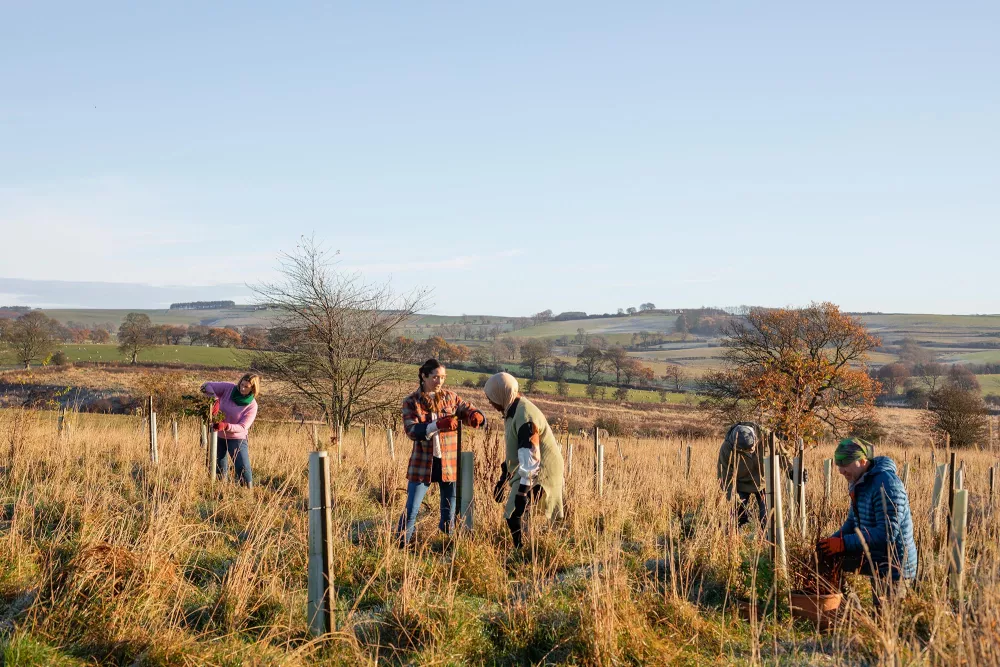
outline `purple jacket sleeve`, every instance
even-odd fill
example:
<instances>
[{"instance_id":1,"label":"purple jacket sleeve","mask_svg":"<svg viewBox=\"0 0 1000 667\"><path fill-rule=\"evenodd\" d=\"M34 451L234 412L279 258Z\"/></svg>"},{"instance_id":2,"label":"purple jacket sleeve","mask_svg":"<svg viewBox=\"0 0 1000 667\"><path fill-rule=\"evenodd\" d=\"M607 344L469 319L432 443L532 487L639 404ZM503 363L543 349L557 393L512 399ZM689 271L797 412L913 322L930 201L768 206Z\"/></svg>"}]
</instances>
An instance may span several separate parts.
<instances>
[{"instance_id":1,"label":"purple jacket sleeve","mask_svg":"<svg viewBox=\"0 0 1000 667\"><path fill-rule=\"evenodd\" d=\"M226 439L246 439L248 436L248 432L256 416L258 409L257 401L253 401L248 407L239 420L235 422L228 422L229 426L225 433Z\"/></svg>"},{"instance_id":2,"label":"purple jacket sleeve","mask_svg":"<svg viewBox=\"0 0 1000 667\"><path fill-rule=\"evenodd\" d=\"M224 382L206 382L203 387L203 393L214 395L218 398L220 398L226 395L227 391L231 391L234 386L232 383Z\"/></svg>"}]
</instances>

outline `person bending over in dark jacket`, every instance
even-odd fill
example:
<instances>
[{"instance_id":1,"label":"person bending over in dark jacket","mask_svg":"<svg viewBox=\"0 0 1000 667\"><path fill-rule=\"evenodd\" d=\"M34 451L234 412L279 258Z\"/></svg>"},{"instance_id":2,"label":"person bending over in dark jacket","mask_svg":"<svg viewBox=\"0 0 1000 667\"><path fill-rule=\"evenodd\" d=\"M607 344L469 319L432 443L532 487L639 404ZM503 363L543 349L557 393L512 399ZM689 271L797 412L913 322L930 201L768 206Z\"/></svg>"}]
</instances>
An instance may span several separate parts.
<instances>
[{"instance_id":1,"label":"person bending over in dark jacket","mask_svg":"<svg viewBox=\"0 0 1000 667\"><path fill-rule=\"evenodd\" d=\"M888 456L871 457L871 445L858 437L841 440L835 451L834 460L840 473L848 481L851 500L847 518L843 526L830 537L819 540L817 548L821 556L828 559L841 558L843 571L858 571L871 579L874 602L878 611L884 598L890 598L905 591L909 581L915 578L918 564L911 512L907 492L898 475L895 463ZM865 545L870 555L870 563L865 554Z\"/></svg>"}]
</instances>

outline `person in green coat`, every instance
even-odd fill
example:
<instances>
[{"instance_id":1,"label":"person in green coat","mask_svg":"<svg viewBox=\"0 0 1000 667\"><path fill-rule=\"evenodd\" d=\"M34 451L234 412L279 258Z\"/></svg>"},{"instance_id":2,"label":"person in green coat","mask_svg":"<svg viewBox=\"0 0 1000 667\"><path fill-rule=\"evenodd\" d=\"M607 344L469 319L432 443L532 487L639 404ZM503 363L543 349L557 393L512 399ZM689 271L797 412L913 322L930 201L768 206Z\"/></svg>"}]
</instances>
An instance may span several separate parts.
<instances>
[{"instance_id":1,"label":"person in green coat","mask_svg":"<svg viewBox=\"0 0 1000 667\"><path fill-rule=\"evenodd\" d=\"M563 517L563 461L560 447L543 413L527 399L520 395L517 380L508 373L499 373L490 377L483 389L491 405L503 415L505 428L505 460L502 464L501 476L494 490L495 498L501 503L505 484L509 490L504 514L516 549L522 547L522 517L529 503L537 503L550 522Z\"/></svg>"}]
</instances>

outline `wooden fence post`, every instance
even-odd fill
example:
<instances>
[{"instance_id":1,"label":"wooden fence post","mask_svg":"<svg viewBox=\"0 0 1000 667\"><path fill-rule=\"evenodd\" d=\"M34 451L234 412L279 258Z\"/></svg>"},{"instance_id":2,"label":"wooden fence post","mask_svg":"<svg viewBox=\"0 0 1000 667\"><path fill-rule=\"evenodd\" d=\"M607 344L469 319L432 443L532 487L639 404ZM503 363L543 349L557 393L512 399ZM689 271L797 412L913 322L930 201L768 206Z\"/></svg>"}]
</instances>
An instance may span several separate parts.
<instances>
[{"instance_id":1,"label":"wooden fence post","mask_svg":"<svg viewBox=\"0 0 1000 667\"><path fill-rule=\"evenodd\" d=\"M329 459L327 451L314 451L309 454L308 565L308 587L307 618L311 633L315 636L321 636L334 631L334 589L331 577L332 551L332 525Z\"/></svg>"},{"instance_id":2,"label":"wooden fence post","mask_svg":"<svg viewBox=\"0 0 1000 667\"><path fill-rule=\"evenodd\" d=\"M65 419L65 407L61 407L60 410L57 422L57 434L60 438L64 435Z\"/></svg>"},{"instance_id":3,"label":"wooden fence post","mask_svg":"<svg viewBox=\"0 0 1000 667\"><path fill-rule=\"evenodd\" d=\"M686 467L685 478L690 479L692 464L692 447L689 443L686 448Z\"/></svg>"},{"instance_id":4,"label":"wooden fence post","mask_svg":"<svg viewBox=\"0 0 1000 667\"><path fill-rule=\"evenodd\" d=\"M801 436L798 440L797 472L796 491L796 503L801 535L805 536L807 529L806 499L805 488L804 451L804 442Z\"/></svg>"},{"instance_id":5,"label":"wooden fence post","mask_svg":"<svg viewBox=\"0 0 1000 667\"><path fill-rule=\"evenodd\" d=\"M620 441L621 440L616 438L616 445L617 449L620 459L620 461L624 462L625 458L623 452L620 442Z\"/></svg>"},{"instance_id":6,"label":"wooden fence post","mask_svg":"<svg viewBox=\"0 0 1000 667\"><path fill-rule=\"evenodd\" d=\"M907 462L903 464L903 468L901 480L905 489L908 484L908 477L910 468L910 464L911 463Z\"/></svg>"},{"instance_id":7,"label":"wooden fence post","mask_svg":"<svg viewBox=\"0 0 1000 667\"><path fill-rule=\"evenodd\" d=\"M387 427L386 431L387 443L389 453L391 460L395 461L394 438L393 432L391 427Z\"/></svg>"},{"instance_id":8,"label":"wooden fence post","mask_svg":"<svg viewBox=\"0 0 1000 667\"><path fill-rule=\"evenodd\" d=\"M319 441L318 428L317 424L313 423L312 426L313 448L315 452L321 449Z\"/></svg>"},{"instance_id":9,"label":"wooden fence post","mask_svg":"<svg viewBox=\"0 0 1000 667\"><path fill-rule=\"evenodd\" d=\"M176 418L172 418L172 428L173 442L176 448L179 444L178 424Z\"/></svg>"},{"instance_id":10,"label":"wooden fence post","mask_svg":"<svg viewBox=\"0 0 1000 667\"><path fill-rule=\"evenodd\" d=\"M988 506L992 509L994 504L995 494L995 476L996 466L991 464L989 471L988 478L989 498L988 502Z\"/></svg>"},{"instance_id":11,"label":"wooden fence post","mask_svg":"<svg viewBox=\"0 0 1000 667\"><path fill-rule=\"evenodd\" d=\"M568 479L572 472L573 462L573 458L574 444L571 438L568 443L568 450L567 467L566 478Z\"/></svg>"},{"instance_id":12,"label":"wooden fence post","mask_svg":"<svg viewBox=\"0 0 1000 667\"><path fill-rule=\"evenodd\" d=\"M833 459L824 459L824 500L829 501L831 497L832 469Z\"/></svg>"},{"instance_id":13,"label":"wooden fence post","mask_svg":"<svg viewBox=\"0 0 1000 667\"><path fill-rule=\"evenodd\" d=\"M368 449L367 428L366 424L363 423L361 427L362 432L362 436L363 452L366 462L368 457Z\"/></svg>"},{"instance_id":14,"label":"wooden fence post","mask_svg":"<svg viewBox=\"0 0 1000 667\"><path fill-rule=\"evenodd\" d=\"M204 419L201 423L201 428L200 447L204 449L208 446L208 424Z\"/></svg>"}]
</instances>

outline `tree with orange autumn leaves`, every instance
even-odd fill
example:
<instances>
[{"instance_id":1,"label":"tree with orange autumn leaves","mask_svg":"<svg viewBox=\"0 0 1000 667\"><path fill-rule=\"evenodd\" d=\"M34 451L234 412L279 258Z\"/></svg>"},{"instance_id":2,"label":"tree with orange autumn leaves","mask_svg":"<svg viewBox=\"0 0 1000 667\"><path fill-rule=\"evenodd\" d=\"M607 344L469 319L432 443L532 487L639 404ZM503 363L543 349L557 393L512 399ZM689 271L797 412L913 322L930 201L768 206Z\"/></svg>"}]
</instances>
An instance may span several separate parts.
<instances>
[{"instance_id":1,"label":"tree with orange autumn leaves","mask_svg":"<svg viewBox=\"0 0 1000 667\"><path fill-rule=\"evenodd\" d=\"M724 363L722 371L710 373L704 380L707 399L704 405L728 423L743 420L755 421L792 441L798 437L811 442L830 432L837 436L852 434L874 422L874 401L880 390L879 383L866 373L870 350L881 346L881 340L868 332L860 319L843 314L835 304L823 302L799 309L750 308L743 317L732 320L726 328Z\"/></svg>"}]
</instances>

